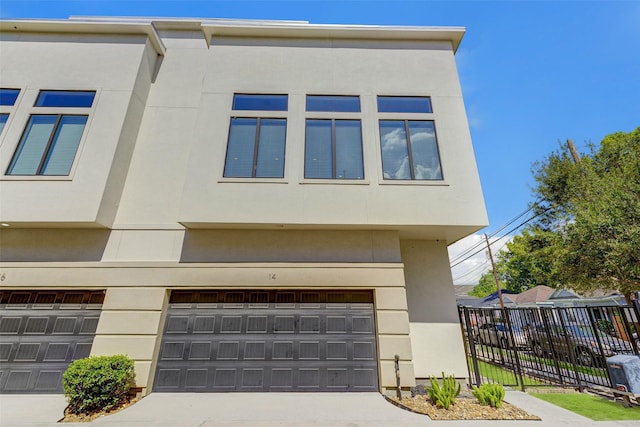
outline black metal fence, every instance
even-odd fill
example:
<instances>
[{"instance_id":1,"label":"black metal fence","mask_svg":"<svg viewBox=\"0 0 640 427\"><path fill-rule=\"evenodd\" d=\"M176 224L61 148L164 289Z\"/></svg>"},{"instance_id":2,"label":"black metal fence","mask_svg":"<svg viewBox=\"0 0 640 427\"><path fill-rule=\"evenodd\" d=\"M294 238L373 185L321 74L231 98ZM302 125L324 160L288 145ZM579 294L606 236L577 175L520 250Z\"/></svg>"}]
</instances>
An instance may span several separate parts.
<instances>
[{"instance_id":1,"label":"black metal fence","mask_svg":"<svg viewBox=\"0 0 640 427\"><path fill-rule=\"evenodd\" d=\"M586 307L572 307L490 308L459 308L460 321L467 353L470 383L477 385L488 382L496 382L509 386L522 388L551 385L583 389L602 387L611 388L612 384L606 365L606 358L618 354L639 354L640 314L635 306L590 306Z\"/></svg>"}]
</instances>

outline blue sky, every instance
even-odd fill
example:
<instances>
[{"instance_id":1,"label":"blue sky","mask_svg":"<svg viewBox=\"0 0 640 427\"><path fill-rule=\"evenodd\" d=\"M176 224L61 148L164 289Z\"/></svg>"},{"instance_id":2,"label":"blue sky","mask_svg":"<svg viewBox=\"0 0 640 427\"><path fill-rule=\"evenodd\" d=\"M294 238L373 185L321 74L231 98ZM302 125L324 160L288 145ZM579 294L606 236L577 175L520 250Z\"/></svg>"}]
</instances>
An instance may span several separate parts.
<instances>
[{"instance_id":1,"label":"blue sky","mask_svg":"<svg viewBox=\"0 0 640 427\"><path fill-rule=\"evenodd\" d=\"M22 18L66 18L72 15L190 17L303 20L313 23L443 26L450 25L466 27L467 31L457 54L457 62L472 136L490 222L489 228L482 231L490 233L526 209L531 199L531 165L559 146L559 142L572 138L580 149L589 141L598 142L607 134L619 131L629 132L640 125L640 1L373 1L323 0L259 1L77 0L73 1L39 0L0 0L0 15L3 19ZM462 264L455 276L470 270L471 263ZM474 282L477 274L465 276L464 282ZM473 236L467 241L477 241L479 237Z\"/></svg>"}]
</instances>

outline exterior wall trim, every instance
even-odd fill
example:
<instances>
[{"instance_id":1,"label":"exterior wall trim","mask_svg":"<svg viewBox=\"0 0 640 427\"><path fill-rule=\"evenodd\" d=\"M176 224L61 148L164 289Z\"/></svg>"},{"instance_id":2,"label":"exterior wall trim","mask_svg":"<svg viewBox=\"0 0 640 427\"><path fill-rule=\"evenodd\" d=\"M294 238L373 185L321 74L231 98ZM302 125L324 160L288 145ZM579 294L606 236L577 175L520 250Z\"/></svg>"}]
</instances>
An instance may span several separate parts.
<instances>
[{"instance_id":1,"label":"exterior wall trim","mask_svg":"<svg viewBox=\"0 0 640 427\"><path fill-rule=\"evenodd\" d=\"M65 20L16 20L6 21L2 20L0 23L0 33L21 33L25 32L34 33L54 33L77 34L142 34L147 35L148 39L158 55L164 56L166 48L153 23L116 21L106 22L88 22Z\"/></svg>"}]
</instances>

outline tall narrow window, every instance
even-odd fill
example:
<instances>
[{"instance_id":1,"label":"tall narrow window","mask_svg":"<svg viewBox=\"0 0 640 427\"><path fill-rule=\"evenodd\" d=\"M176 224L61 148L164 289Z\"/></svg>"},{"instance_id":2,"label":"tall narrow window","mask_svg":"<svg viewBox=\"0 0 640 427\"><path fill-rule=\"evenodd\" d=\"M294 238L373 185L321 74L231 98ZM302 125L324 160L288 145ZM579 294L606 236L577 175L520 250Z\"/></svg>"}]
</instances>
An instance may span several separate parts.
<instances>
[{"instance_id":1,"label":"tall narrow window","mask_svg":"<svg viewBox=\"0 0 640 427\"><path fill-rule=\"evenodd\" d=\"M310 95L307 98L307 111L316 112L323 111L334 112L337 118L307 118L306 123L305 152L305 179L335 179L358 180L364 179L363 155L361 125L360 119L346 118L350 116L339 113L360 113L360 101L358 96L332 96Z\"/></svg>"},{"instance_id":2,"label":"tall narrow window","mask_svg":"<svg viewBox=\"0 0 640 427\"><path fill-rule=\"evenodd\" d=\"M403 96L378 96L378 111L381 117L379 123L383 173L385 180L439 180L443 179L434 122L430 120L420 120L421 117L429 117L432 112L431 101L429 97ZM387 115L383 113L410 113L416 120L411 120L401 117L396 119L397 115Z\"/></svg>"},{"instance_id":3,"label":"tall narrow window","mask_svg":"<svg viewBox=\"0 0 640 427\"><path fill-rule=\"evenodd\" d=\"M93 91L78 92L72 91L41 91L34 107L74 108L74 112L67 114L62 112L51 114L32 114L28 121L22 137L12 159L7 172L8 175L32 175L65 176L69 174L88 119L88 114L81 114L75 112L87 110L92 106L95 95Z\"/></svg>"},{"instance_id":4,"label":"tall narrow window","mask_svg":"<svg viewBox=\"0 0 640 427\"><path fill-rule=\"evenodd\" d=\"M280 117L231 117L224 172L224 177L247 178L284 178L284 169L286 130L286 118ZM255 95L235 94L233 105L233 110L270 111L287 111L287 95Z\"/></svg>"},{"instance_id":5,"label":"tall narrow window","mask_svg":"<svg viewBox=\"0 0 640 427\"><path fill-rule=\"evenodd\" d=\"M442 175L434 125L433 121L401 120L380 120L380 131L384 179L409 180L442 180Z\"/></svg>"}]
</instances>

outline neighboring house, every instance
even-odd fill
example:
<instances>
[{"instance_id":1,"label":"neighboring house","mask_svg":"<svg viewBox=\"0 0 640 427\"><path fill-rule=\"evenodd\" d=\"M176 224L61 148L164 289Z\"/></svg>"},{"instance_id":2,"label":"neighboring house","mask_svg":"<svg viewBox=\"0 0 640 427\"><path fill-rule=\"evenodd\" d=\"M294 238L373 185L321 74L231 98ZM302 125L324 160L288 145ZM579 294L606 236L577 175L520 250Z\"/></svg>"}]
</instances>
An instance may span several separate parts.
<instances>
[{"instance_id":1,"label":"neighboring house","mask_svg":"<svg viewBox=\"0 0 640 427\"><path fill-rule=\"evenodd\" d=\"M463 378L467 373L446 246L488 224L454 57L464 28L322 25L294 22L175 19L76 18L62 21L0 21L1 102L0 281L1 392L60 392L60 374L72 360L82 356L125 353L135 360L138 386L150 391L372 391L396 387L394 357L398 354L402 387L443 372Z\"/></svg>"},{"instance_id":2,"label":"neighboring house","mask_svg":"<svg viewBox=\"0 0 640 427\"><path fill-rule=\"evenodd\" d=\"M617 292L595 292L588 296L581 296L571 291L564 289L556 289L543 285L539 285L518 294L515 294L507 290L502 290L504 306L515 307L574 307L597 306L620 306L627 305L625 297ZM472 297L465 295L457 295L456 299L459 306L464 306L478 308L495 308L500 306L497 291L481 299Z\"/></svg>"}]
</instances>

